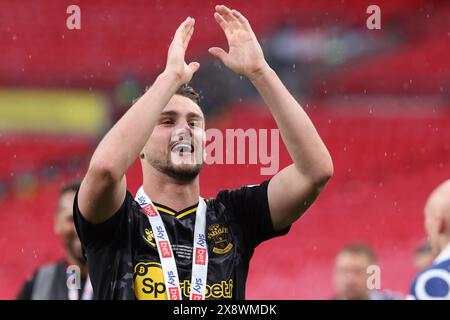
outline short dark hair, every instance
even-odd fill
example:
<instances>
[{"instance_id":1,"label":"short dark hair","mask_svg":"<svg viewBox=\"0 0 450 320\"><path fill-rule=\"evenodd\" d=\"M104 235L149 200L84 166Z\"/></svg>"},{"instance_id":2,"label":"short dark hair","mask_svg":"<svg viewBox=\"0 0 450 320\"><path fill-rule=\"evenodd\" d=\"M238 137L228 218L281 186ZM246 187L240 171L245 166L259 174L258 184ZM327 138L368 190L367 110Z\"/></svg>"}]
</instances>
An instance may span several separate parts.
<instances>
[{"instance_id":1,"label":"short dark hair","mask_svg":"<svg viewBox=\"0 0 450 320\"><path fill-rule=\"evenodd\" d=\"M338 252L337 256L338 256L343 253L360 254L364 255L369 258L369 260L373 263L377 262L377 257L373 249L369 246L365 244L357 243L353 243L345 246Z\"/></svg>"},{"instance_id":2,"label":"short dark hair","mask_svg":"<svg viewBox=\"0 0 450 320\"><path fill-rule=\"evenodd\" d=\"M65 193L70 191L75 192L77 192L79 189L82 181L76 180L74 181L69 182L62 186L62 187L59 194L61 195Z\"/></svg>"},{"instance_id":3,"label":"short dark hair","mask_svg":"<svg viewBox=\"0 0 450 320\"><path fill-rule=\"evenodd\" d=\"M60 189L59 194L59 196L58 203L62 195L68 192L78 192L79 189L81 184L81 181L77 180L73 180L75 181L71 181L63 185ZM55 216L58 216L59 212L60 212L59 207L59 203L58 205L58 210L56 210L56 212Z\"/></svg>"},{"instance_id":4,"label":"short dark hair","mask_svg":"<svg viewBox=\"0 0 450 320\"><path fill-rule=\"evenodd\" d=\"M190 99L198 105L200 105L200 96L192 87L187 84L183 84L185 85L180 86L176 92L176 94L186 97Z\"/></svg>"},{"instance_id":5,"label":"short dark hair","mask_svg":"<svg viewBox=\"0 0 450 320\"><path fill-rule=\"evenodd\" d=\"M186 97L190 99L200 107L200 94L195 91L195 89L187 84L182 84L177 90L175 94L177 94ZM139 97L133 100L132 102L133 104L137 102L141 97L140 95ZM147 87L145 91L148 91L151 87L151 85Z\"/></svg>"}]
</instances>

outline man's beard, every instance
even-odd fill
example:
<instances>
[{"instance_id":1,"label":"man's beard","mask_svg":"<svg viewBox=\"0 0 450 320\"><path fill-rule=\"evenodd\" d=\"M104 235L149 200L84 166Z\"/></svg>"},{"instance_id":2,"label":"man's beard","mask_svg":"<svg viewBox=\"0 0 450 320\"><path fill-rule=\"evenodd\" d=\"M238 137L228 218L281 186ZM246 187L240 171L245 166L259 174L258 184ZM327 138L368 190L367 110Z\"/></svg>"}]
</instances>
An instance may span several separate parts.
<instances>
[{"instance_id":1,"label":"man's beard","mask_svg":"<svg viewBox=\"0 0 450 320\"><path fill-rule=\"evenodd\" d=\"M167 175L172 178L178 181L185 182L189 182L195 179L199 174L202 168L203 163L192 165L183 165L176 167L170 159L163 161L158 160L147 157L148 161L151 166L162 173Z\"/></svg>"}]
</instances>

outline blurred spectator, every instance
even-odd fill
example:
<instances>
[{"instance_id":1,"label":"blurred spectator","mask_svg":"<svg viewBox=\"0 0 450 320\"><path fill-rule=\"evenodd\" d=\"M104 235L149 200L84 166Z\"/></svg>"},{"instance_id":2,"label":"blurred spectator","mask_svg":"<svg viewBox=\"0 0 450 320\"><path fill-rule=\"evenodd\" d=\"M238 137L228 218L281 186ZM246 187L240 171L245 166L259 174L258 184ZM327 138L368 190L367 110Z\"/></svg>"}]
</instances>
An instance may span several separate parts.
<instances>
[{"instance_id":1,"label":"blurred spectator","mask_svg":"<svg viewBox=\"0 0 450 320\"><path fill-rule=\"evenodd\" d=\"M349 244L339 251L335 258L334 281L336 293L333 299L338 300L390 300L401 299L401 296L397 294L369 288L368 283L368 279L370 275L369 267L377 264L377 258L373 249L366 245L362 244Z\"/></svg>"},{"instance_id":2,"label":"blurred spectator","mask_svg":"<svg viewBox=\"0 0 450 320\"><path fill-rule=\"evenodd\" d=\"M114 97L113 101L114 101L111 107L111 123L115 123L119 120L132 104L133 100L137 99L141 95L143 90L143 86L134 72L129 72L125 73L121 80L116 86L113 92Z\"/></svg>"},{"instance_id":3,"label":"blurred spectator","mask_svg":"<svg viewBox=\"0 0 450 320\"><path fill-rule=\"evenodd\" d=\"M32 278L25 282L17 297L18 300L92 300L92 287L87 274L87 267L83 255L80 241L76 232L72 214L75 195L80 186L80 182L73 182L63 187L60 192L58 207L55 217L54 225L55 231L60 237L63 243L66 254L64 258L57 262L43 266L37 269ZM80 289L75 288L76 283L70 282L69 283L74 285L69 290L68 280L68 266L73 266L80 271L79 283Z\"/></svg>"},{"instance_id":4,"label":"blurred spectator","mask_svg":"<svg viewBox=\"0 0 450 320\"><path fill-rule=\"evenodd\" d=\"M417 276L413 282L409 298L423 300L430 300L445 299L450 300L450 180L447 180L436 188L431 194L428 199L424 209L425 217L425 228L430 240L431 247L438 255L433 262L433 264L424 270Z\"/></svg>"},{"instance_id":5,"label":"blurred spectator","mask_svg":"<svg viewBox=\"0 0 450 320\"><path fill-rule=\"evenodd\" d=\"M436 255L432 249L431 244L427 241L423 241L416 249L414 259L414 267L417 272L420 272L431 265L436 256Z\"/></svg>"}]
</instances>

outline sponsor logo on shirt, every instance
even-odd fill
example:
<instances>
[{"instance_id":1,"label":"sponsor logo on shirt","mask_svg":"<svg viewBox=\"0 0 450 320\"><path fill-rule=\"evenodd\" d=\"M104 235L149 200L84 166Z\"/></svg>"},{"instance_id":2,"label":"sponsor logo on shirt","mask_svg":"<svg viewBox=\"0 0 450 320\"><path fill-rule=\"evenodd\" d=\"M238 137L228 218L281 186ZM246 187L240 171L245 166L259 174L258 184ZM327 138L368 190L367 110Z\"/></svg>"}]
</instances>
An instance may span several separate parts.
<instances>
[{"instance_id":1,"label":"sponsor logo on shirt","mask_svg":"<svg viewBox=\"0 0 450 320\"><path fill-rule=\"evenodd\" d=\"M134 268L134 273L135 295L138 300L168 300L161 264L156 262L138 262ZM229 279L214 283L210 283L206 284L205 297L207 299L232 299L233 285L233 279ZM190 280L185 280L180 282L181 296L186 299L189 299L191 285ZM194 288L199 285L199 283L195 283ZM195 298L195 288L194 291L194 300Z\"/></svg>"},{"instance_id":2,"label":"sponsor logo on shirt","mask_svg":"<svg viewBox=\"0 0 450 320\"><path fill-rule=\"evenodd\" d=\"M151 263L139 263L135 266L134 271L135 295L137 299L146 300L168 300L165 287L164 278L161 266L159 263L149 262Z\"/></svg>"}]
</instances>

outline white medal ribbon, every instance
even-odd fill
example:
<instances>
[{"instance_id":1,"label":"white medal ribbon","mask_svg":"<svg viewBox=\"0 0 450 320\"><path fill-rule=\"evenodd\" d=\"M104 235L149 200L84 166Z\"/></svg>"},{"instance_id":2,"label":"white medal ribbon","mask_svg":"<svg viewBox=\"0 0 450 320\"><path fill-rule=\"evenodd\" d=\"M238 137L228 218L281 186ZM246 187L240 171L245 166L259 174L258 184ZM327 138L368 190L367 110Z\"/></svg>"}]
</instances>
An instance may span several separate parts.
<instances>
[{"instance_id":1,"label":"white medal ribbon","mask_svg":"<svg viewBox=\"0 0 450 320\"><path fill-rule=\"evenodd\" d=\"M150 199L145 193L142 185L138 191L135 199L139 204L147 216L154 234L163 272L166 288L167 295L169 300L182 300L181 292L176 264L171 244L165 227L162 218ZM193 257L190 296L190 300L205 300L206 288L208 261L208 255L206 239L206 202L199 196L199 203L196 214L196 218L194 232Z\"/></svg>"}]
</instances>

